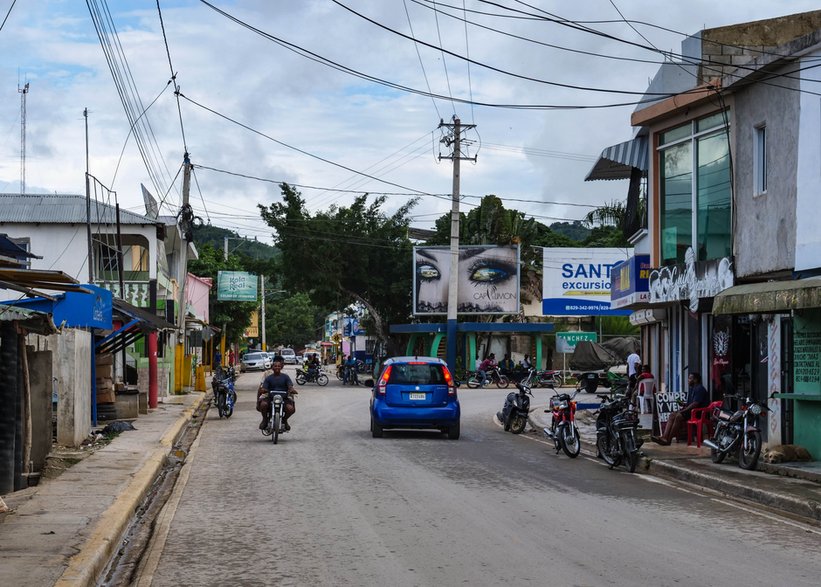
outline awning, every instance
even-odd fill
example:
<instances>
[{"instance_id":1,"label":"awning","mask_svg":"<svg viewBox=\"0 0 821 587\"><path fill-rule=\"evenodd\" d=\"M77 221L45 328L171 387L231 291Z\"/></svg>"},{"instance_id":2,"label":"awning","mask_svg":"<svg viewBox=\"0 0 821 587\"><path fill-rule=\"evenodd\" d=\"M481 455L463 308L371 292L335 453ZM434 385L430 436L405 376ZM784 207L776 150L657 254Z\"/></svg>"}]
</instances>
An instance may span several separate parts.
<instances>
[{"instance_id":1,"label":"awning","mask_svg":"<svg viewBox=\"0 0 821 587\"><path fill-rule=\"evenodd\" d=\"M631 140L611 146L603 150L598 160L586 177L584 181L603 180L630 179L633 167L640 170L644 176L648 169L648 138L643 135Z\"/></svg>"},{"instance_id":2,"label":"awning","mask_svg":"<svg viewBox=\"0 0 821 587\"><path fill-rule=\"evenodd\" d=\"M145 309L136 307L118 298L113 298L112 305L115 313L125 318L123 326L96 343L95 348L96 354L102 354L115 353L140 339L147 332L157 330L172 330L176 327L159 316Z\"/></svg>"},{"instance_id":3,"label":"awning","mask_svg":"<svg viewBox=\"0 0 821 587\"><path fill-rule=\"evenodd\" d=\"M739 285L728 288L715 296L712 314L747 314L785 312L798 309L821 308L821 278L816 277L799 280L779 281Z\"/></svg>"},{"instance_id":4,"label":"awning","mask_svg":"<svg viewBox=\"0 0 821 587\"><path fill-rule=\"evenodd\" d=\"M51 315L47 313L41 312L24 307L8 306L0 306L0 322L16 322L27 331L45 335L56 333L58 330L55 326Z\"/></svg>"}]
</instances>

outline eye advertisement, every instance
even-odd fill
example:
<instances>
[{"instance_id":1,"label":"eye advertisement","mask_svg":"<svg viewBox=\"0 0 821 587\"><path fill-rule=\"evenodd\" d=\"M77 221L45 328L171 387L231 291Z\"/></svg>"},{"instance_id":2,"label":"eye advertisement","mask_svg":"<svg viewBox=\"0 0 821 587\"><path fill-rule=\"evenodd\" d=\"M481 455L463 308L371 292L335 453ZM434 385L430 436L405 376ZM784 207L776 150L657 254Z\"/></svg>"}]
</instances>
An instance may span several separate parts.
<instances>
[{"instance_id":1,"label":"eye advertisement","mask_svg":"<svg viewBox=\"0 0 821 587\"><path fill-rule=\"evenodd\" d=\"M570 315L629 315L631 310L619 310L611 308L611 279L613 268L633 255L633 249L603 248L543 248L543 290L542 311L545 316Z\"/></svg>"},{"instance_id":2,"label":"eye advertisement","mask_svg":"<svg viewBox=\"0 0 821 587\"><path fill-rule=\"evenodd\" d=\"M473 246L460 246L458 268L458 314L514 314L519 312L520 283L519 246ZM414 288L413 315L447 314L448 294L450 279L450 248L445 246L435 247L414 247Z\"/></svg>"}]
</instances>

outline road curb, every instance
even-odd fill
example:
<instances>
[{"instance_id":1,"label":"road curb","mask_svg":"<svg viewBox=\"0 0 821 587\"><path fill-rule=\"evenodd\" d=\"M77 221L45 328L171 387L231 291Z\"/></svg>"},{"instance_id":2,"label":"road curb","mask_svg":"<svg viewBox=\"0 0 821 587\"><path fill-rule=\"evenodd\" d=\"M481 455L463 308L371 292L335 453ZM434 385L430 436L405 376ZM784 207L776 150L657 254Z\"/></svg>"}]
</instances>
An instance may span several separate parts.
<instances>
[{"instance_id":1,"label":"road curb","mask_svg":"<svg viewBox=\"0 0 821 587\"><path fill-rule=\"evenodd\" d=\"M98 520L88 538L77 553L69 558L67 567L55 584L55 587L84 587L96 585L98 579L116 550L131 521L132 517L159 473L171 448L181 435L189 421L205 400L206 393L198 392L199 396L190 406L186 407L176 421L159 440L159 446L153 450L133 476L127 486Z\"/></svg>"},{"instance_id":2,"label":"road curb","mask_svg":"<svg viewBox=\"0 0 821 587\"><path fill-rule=\"evenodd\" d=\"M812 520L817 523L821 522L821 503L811 500L798 499L792 496L774 491L760 489L751 485L746 485L731 479L714 476L666 461L655 459L648 459L648 472L655 476L670 478L686 482L722 493L730 497L743 499Z\"/></svg>"}]
</instances>

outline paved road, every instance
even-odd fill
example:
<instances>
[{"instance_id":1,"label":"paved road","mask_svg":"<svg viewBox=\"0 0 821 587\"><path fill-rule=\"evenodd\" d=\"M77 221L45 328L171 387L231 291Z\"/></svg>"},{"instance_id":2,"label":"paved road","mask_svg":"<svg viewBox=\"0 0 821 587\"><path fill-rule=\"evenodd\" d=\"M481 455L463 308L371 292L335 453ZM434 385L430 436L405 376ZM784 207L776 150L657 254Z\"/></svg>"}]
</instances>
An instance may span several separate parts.
<instances>
[{"instance_id":1,"label":"paved road","mask_svg":"<svg viewBox=\"0 0 821 587\"><path fill-rule=\"evenodd\" d=\"M820 533L789 521L746 511L724 500L702 496L638 475L611 470L587 458L571 460L529 437L506 434L491 421L506 392L495 390L460 390L463 412L462 439L450 442L444 435L420 431L386 432L384 439L372 439L368 430L368 389L331 386L302 386L292 430L276 446L256 429L258 415L252 407L257 374L245 374L241 379L238 409L232 419L220 421L211 409L181 482L178 503L172 502L155 547L141 585L163 586L194 585L702 585L816 585L821 574Z\"/></svg>"}]
</instances>

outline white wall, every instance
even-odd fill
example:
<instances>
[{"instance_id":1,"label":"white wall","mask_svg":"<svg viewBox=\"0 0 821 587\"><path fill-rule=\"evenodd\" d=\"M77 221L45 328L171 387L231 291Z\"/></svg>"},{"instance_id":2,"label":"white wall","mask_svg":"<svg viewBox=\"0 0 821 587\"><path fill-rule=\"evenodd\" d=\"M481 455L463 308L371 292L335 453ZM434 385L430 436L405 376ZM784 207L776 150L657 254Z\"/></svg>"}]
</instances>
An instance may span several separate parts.
<instances>
[{"instance_id":1,"label":"white wall","mask_svg":"<svg viewBox=\"0 0 821 587\"><path fill-rule=\"evenodd\" d=\"M812 61L821 58L821 50L817 50L803 57L800 62L801 76L800 89L805 91L800 96L800 111L798 145L795 260L794 265L796 271L807 270L821 267L821 233L818 229L818 216L819 194L821 190L821 97L814 95L809 91L817 91L821 77L820 69L811 67Z\"/></svg>"},{"instance_id":2,"label":"white wall","mask_svg":"<svg viewBox=\"0 0 821 587\"><path fill-rule=\"evenodd\" d=\"M31 269L61 271L83 282L87 282L89 276L87 262L88 251L86 226L82 224L69 225L65 224L52 224L44 225L5 223L0 225L0 232L5 232L11 238L30 238L30 252L44 258L31 260ZM144 236L149 245L149 276L155 279L157 268L157 234L155 226L123 225L120 230L124 234L138 234ZM92 230L97 231L93 225Z\"/></svg>"}]
</instances>

